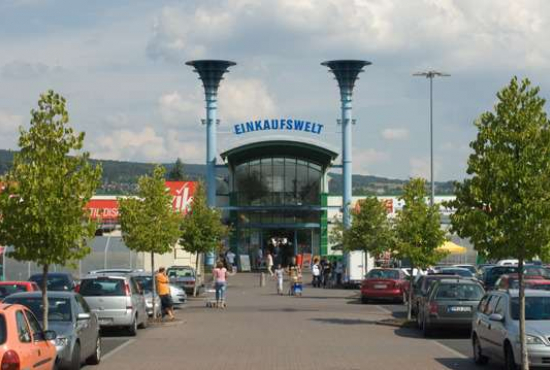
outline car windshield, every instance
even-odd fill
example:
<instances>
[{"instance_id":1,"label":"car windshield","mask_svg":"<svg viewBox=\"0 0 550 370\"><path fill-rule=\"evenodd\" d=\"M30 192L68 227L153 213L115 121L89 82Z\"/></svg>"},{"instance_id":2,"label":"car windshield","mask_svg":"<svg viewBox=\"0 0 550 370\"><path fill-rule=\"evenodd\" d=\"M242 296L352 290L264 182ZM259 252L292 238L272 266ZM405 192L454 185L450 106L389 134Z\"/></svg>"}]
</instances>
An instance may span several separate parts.
<instances>
[{"instance_id":1,"label":"car windshield","mask_svg":"<svg viewBox=\"0 0 550 370\"><path fill-rule=\"evenodd\" d=\"M47 287L49 291L68 291L72 290L72 288L69 281L66 277L62 276L47 276ZM41 286L43 281L42 276L34 276L29 280L36 282L38 286Z\"/></svg>"},{"instance_id":2,"label":"car windshield","mask_svg":"<svg viewBox=\"0 0 550 370\"><path fill-rule=\"evenodd\" d=\"M367 274L366 278L379 279L399 279L399 272L396 270L372 270Z\"/></svg>"},{"instance_id":3,"label":"car windshield","mask_svg":"<svg viewBox=\"0 0 550 370\"><path fill-rule=\"evenodd\" d=\"M460 268L457 268L453 269L442 269L441 272L445 274L457 275L463 277L471 277L474 275L469 270Z\"/></svg>"},{"instance_id":4,"label":"car windshield","mask_svg":"<svg viewBox=\"0 0 550 370\"><path fill-rule=\"evenodd\" d=\"M550 320L550 297L525 297L525 319L534 321L537 320ZM514 320L519 320L519 298L513 298L511 302L511 315Z\"/></svg>"},{"instance_id":5,"label":"car windshield","mask_svg":"<svg viewBox=\"0 0 550 370\"><path fill-rule=\"evenodd\" d=\"M22 284L2 284L4 285L0 285L0 298L4 298L12 294L20 292L26 292L26 286Z\"/></svg>"},{"instance_id":6,"label":"car windshield","mask_svg":"<svg viewBox=\"0 0 550 370\"><path fill-rule=\"evenodd\" d=\"M148 293L152 291L152 282L153 280L151 276L134 276L134 278L138 283L142 289L143 291Z\"/></svg>"},{"instance_id":7,"label":"car windshield","mask_svg":"<svg viewBox=\"0 0 550 370\"><path fill-rule=\"evenodd\" d=\"M124 279L100 278L102 279L84 279L81 283L79 293L83 296L125 296L125 283Z\"/></svg>"},{"instance_id":8,"label":"car windshield","mask_svg":"<svg viewBox=\"0 0 550 370\"><path fill-rule=\"evenodd\" d=\"M524 274L527 276L540 276L546 279L550 279L550 275L546 269L542 267L538 266L526 266Z\"/></svg>"},{"instance_id":9,"label":"car windshield","mask_svg":"<svg viewBox=\"0 0 550 370\"><path fill-rule=\"evenodd\" d=\"M482 299L484 292L480 285L474 284L457 284L443 283L438 286L435 299L439 301L442 300L459 300L474 301L478 301Z\"/></svg>"},{"instance_id":10,"label":"car windshield","mask_svg":"<svg viewBox=\"0 0 550 370\"><path fill-rule=\"evenodd\" d=\"M6 325L5 316L2 314L0 314L0 344L4 344L6 342L7 336L7 329Z\"/></svg>"},{"instance_id":11,"label":"car windshield","mask_svg":"<svg viewBox=\"0 0 550 370\"><path fill-rule=\"evenodd\" d=\"M194 277L193 270L192 270L188 268L175 268L171 269L167 269L167 275L170 277Z\"/></svg>"},{"instance_id":12,"label":"car windshield","mask_svg":"<svg viewBox=\"0 0 550 370\"><path fill-rule=\"evenodd\" d=\"M72 321L71 306L70 298L58 298L48 297L49 310L48 315L48 321L53 322L68 322ZM42 297L39 296L35 297L9 297L4 301L5 303L20 304L29 308L39 321L43 322L43 312Z\"/></svg>"}]
</instances>

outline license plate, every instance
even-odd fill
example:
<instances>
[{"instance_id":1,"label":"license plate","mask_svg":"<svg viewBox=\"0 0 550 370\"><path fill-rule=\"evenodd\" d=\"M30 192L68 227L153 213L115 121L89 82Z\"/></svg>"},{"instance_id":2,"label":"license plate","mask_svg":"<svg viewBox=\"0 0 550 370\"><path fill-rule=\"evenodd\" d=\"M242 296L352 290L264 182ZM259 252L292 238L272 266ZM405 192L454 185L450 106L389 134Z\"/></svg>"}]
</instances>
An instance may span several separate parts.
<instances>
[{"instance_id":1,"label":"license plate","mask_svg":"<svg viewBox=\"0 0 550 370\"><path fill-rule=\"evenodd\" d=\"M114 321L110 318L103 318L99 319L99 324L102 325L107 325L112 323Z\"/></svg>"},{"instance_id":2,"label":"license plate","mask_svg":"<svg viewBox=\"0 0 550 370\"><path fill-rule=\"evenodd\" d=\"M374 287L376 289L386 289L387 287L387 285L383 284L375 284Z\"/></svg>"},{"instance_id":3,"label":"license plate","mask_svg":"<svg viewBox=\"0 0 550 370\"><path fill-rule=\"evenodd\" d=\"M447 310L449 311L447 312L470 312L472 311L472 307L470 306L449 306Z\"/></svg>"}]
</instances>

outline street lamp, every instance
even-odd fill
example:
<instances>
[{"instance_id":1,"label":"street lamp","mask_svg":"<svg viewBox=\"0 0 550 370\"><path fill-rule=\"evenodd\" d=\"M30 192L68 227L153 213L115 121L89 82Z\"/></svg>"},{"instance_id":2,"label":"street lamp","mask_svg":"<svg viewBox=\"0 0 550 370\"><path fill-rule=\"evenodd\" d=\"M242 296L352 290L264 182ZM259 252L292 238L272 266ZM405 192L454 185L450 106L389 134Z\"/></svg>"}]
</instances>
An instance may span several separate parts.
<instances>
[{"instance_id":1,"label":"street lamp","mask_svg":"<svg viewBox=\"0 0 550 370\"><path fill-rule=\"evenodd\" d=\"M434 205L435 189L434 183L433 154L433 81L434 77L446 77L451 75L433 70L427 70L429 71L413 73L413 76L419 76L428 78L430 81L430 178L431 188L430 205Z\"/></svg>"}]
</instances>

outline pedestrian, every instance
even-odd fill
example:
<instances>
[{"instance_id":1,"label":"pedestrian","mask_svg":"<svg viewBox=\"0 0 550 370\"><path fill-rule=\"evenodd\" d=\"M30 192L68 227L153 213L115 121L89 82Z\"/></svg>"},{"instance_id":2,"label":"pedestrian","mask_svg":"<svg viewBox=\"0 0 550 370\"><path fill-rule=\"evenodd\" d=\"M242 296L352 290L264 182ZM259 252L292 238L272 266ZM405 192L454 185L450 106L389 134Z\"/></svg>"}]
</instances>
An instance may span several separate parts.
<instances>
[{"instance_id":1,"label":"pedestrian","mask_svg":"<svg viewBox=\"0 0 550 370\"><path fill-rule=\"evenodd\" d=\"M159 296L161 301L161 306L162 318L166 315L168 316L170 320L174 320L175 317L173 311L173 304L170 292L169 282L169 278L166 274L166 270L164 267L160 267L155 277L157 287Z\"/></svg>"},{"instance_id":2,"label":"pedestrian","mask_svg":"<svg viewBox=\"0 0 550 370\"><path fill-rule=\"evenodd\" d=\"M258 247L257 252L257 257L256 255L257 261L257 269L260 270L261 268L262 263L263 259L263 251L261 247Z\"/></svg>"},{"instance_id":3,"label":"pedestrian","mask_svg":"<svg viewBox=\"0 0 550 370\"><path fill-rule=\"evenodd\" d=\"M283 293L283 286L284 274L284 270L281 265L282 264L278 264L276 270L275 269L275 274L277 281L277 294L282 295Z\"/></svg>"},{"instance_id":4,"label":"pedestrian","mask_svg":"<svg viewBox=\"0 0 550 370\"><path fill-rule=\"evenodd\" d=\"M216 306L219 308L226 308L225 295L226 295L227 279L228 273L226 268L224 267L223 262L219 261L215 267L212 272L215 285L216 299Z\"/></svg>"},{"instance_id":5,"label":"pedestrian","mask_svg":"<svg viewBox=\"0 0 550 370\"><path fill-rule=\"evenodd\" d=\"M312 283L313 287L315 287L319 288L321 285L321 268L319 264L319 261L316 257L312 266L312 274L313 278Z\"/></svg>"},{"instance_id":6,"label":"pedestrian","mask_svg":"<svg viewBox=\"0 0 550 370\"><path fill-rule=\"evenodd\" d=\"M226 254L226 258L229 268L231 271L231 272L235 271L235 259L236 255L230 250L228 250Z\"/></svg>"},{"instance_id":7,"label":"pedestrian","mask_svg":"<svg viewBox=\"0 0 550 370\"><path fill-rule=\"evenodd\" d=\"M327 261L324 265L322 272L323 276L323 288L326 288L328 284L329 288L331 286L330 281L332 269L331 266L331 262L329 261Z\"/></svg>"},{"instance_id":8,"label":"pedestrian","mask_svg":"<svg viewBox=\"0 0 550 370\"><path fill-rule=\"evenodd\" d=\"M267 252L266 259L266 264L267 270L272 277L273 275L273 266L274 262L273 261L273 257L271 253L269 252Z\"/></svg>"},{"instance_id":9,"label":"pedestrian","mask_svg":"<svg viewBox=\"0 0 550 370\"><path fill-rule=\"evenodd\" d=\"M336 274L336 283L339 288L342 284L342 276L344 271L342 262L338 261L336 261L336 266L335 270Z\"/></svg>"}]
</instances>

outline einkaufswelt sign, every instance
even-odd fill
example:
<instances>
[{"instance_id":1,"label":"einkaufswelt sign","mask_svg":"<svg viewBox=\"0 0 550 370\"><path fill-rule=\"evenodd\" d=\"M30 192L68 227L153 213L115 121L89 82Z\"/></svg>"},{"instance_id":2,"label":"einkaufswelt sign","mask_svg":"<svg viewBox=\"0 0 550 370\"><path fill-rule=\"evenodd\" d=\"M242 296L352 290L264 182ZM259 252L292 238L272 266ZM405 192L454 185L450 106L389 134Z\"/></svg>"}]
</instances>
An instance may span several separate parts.
<instances>
[{"instance_id":1,"label":"einkaufswelt sign","mask_svg":"<svg viewBox=\"0 0 550 370\"><path fill-rule=\"evenodd\" d=\"M289 118L286 119L282 118L280 119L265 119L249 121L237 124L234 125L233 130L234 134L239 135L255 132L262 131L278 132L289 131L298 132L298 131L321 135L324 125L315 122Z\"/></svg>"}]
</instances>

